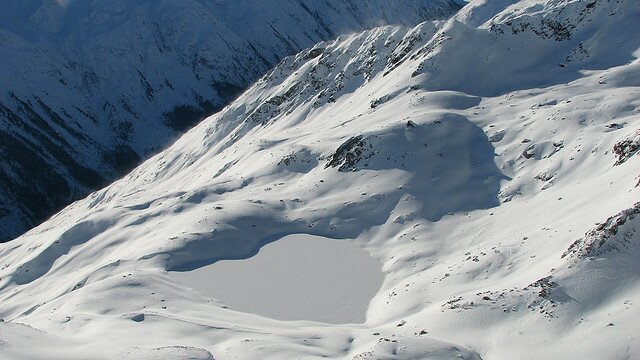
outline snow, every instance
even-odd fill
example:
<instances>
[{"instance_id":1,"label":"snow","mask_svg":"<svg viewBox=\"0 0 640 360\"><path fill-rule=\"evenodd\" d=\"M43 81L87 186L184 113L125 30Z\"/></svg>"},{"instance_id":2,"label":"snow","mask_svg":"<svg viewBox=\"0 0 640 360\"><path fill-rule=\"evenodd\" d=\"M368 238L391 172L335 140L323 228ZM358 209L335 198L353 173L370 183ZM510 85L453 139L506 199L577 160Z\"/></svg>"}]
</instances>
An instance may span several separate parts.
<instances>
[{"instance_id":1,"label":"snow","mask_svg":"<svg viewBox=\"0 0 640 360\"><path fill-rule=\"evenodd\" d=\"M203 295L213 297L235 310L258 314L280 320L311 320L335 324L364 322L366 309L369 301L379 289L382 282L382 275L379 263L349 239L338 240L305 234L293 234L276 239L260 248L258 254L243 260L223 260L190 271L169 273L174 281L200 291Z\"/></svg>"},{"instance_id":2,"label":"snow","mask_svg":"<svg viewBox=\"0 0 640 360\"><path fill-rule=\"evenodd\" d=\"M531 0L516 2L472 2L450 21L421 24L417 27L388 26L346 36L284 60L237 99L119 181L75 203L15 241L0 246L0 314L12 336L0 349L1 357L26 337L15 328L20 322L62 339L86 358L173 356L178 350L196 358L237 359L335 358L340 359L623 359L640 357L636 320L640 317L639 219L638 215L640 157L634 148L640 122L639 47L634 25L640 22L640 5L634 0L584 2ZM381 264L384 279L378 292L360 310L366 314L364 323L341 323L274 319L252 310L244 311L173 278L177 272L204 271L231 259L254 259L282 240L264 244L272 234L309 234L314 241L353 241ZM607 46L609 37L626 47ZM224 293L240 293L241 287L232 288Z\"/></svg>"},{"instance_id":3,"label":"snow","mask_svg":"<svg viewBox=\"0 0 640 360\"><path fill-rule=\"evenodd\" d=\"M49 217L66 205L124 175L143 160L157 153L198 122L226 105L282 59L324 40L386 24L413 26L425 20L446 18L460 8L450 0L348 1L285 0L279 1L193 0L143 0L131 1L91 0L58 2L51 0L5 0L0 11L0 118L0 152L13 161L0 164L4 176L0 178L0 242L12 239Z\"/></svg>"}]
</instances>

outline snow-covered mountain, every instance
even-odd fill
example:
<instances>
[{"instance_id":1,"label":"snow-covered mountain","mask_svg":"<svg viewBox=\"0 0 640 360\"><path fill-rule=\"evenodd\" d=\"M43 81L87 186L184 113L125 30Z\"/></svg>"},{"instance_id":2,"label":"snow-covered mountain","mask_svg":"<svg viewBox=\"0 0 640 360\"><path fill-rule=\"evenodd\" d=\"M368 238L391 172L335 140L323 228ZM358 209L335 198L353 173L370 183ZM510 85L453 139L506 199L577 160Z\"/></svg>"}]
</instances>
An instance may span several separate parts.
<instances>
[{"instance_id":1,"label":"snow-covered mountain","mask_svg":"<svg viewBox=\"0 0 640 360\"><path fill-rule=\"evenodd\" d=\"M330 40L341 34L367 29L384 24L415 25L426 20L450 17L460 7L451 0L353 1L286 0L281 1L175 0L114 1L110 0L8 0L1 3L0 20L0 85L0 152L5 160L0 167L0 241L17 236L74 200L126 173L143 159L157 152L204 117L220 109L285 56L294 54L322 40Z\"/></svg>"},{"instance_id":2,"label":"snow-covered mountain","mask_svg":"<svg viewBox=\"0 0 640 360\"><path fill-rule=\"evenodd\" d=\"M640 215L640 36L640 4L635 0L559 0L488 1L473 1L448 21L422 23L416 27L386 26L322 43L286 59L232 103L120 180L74 204L16 240L0 246L0 330L0 354L7 359L139 358L248 359L334 358L357 359L631 359L640 357L637 319L640 315ZM283 235L300 233L355 242L383 264L384 282L366 309L366 320L361 324L279 320L239 311L176 280L175 274L203 269L219 260L247 258Z\"/></svg>"}]
</instances>

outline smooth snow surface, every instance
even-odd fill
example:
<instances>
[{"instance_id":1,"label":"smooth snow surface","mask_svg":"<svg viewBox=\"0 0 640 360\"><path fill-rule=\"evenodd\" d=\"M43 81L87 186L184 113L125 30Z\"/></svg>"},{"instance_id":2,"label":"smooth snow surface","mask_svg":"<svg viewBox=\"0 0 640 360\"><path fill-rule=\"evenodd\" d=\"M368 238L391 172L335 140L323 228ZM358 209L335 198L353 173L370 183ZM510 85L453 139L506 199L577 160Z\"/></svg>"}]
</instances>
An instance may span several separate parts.
<instances>
[{"instance_id":1,"label":"smooth snow surface","mask_svg":"<svg viewBox=\"0 0 640 360\"><path fill-rule=\"evenodd\" d=\"M337 324L342 323L364 323L369 301L379 289L383 281L379 263L353 241L347 240L338 240L306 234L291 234L264 246L260 249L258 254L246 259L232 260L223 260L191 271L170 273L172 278L177 282L195 289L206 295L218 299L233 309L283 320L311 320Z\"/></svg>"}]
</instances>

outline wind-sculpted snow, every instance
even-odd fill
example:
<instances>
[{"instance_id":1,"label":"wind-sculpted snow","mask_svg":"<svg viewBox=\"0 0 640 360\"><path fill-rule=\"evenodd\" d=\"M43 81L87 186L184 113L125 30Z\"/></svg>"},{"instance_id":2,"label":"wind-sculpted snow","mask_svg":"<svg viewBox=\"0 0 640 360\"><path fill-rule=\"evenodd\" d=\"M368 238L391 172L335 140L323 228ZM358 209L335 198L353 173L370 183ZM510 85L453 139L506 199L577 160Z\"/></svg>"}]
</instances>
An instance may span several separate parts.
<instances>
[{"instance_id":1,"label":"wind-sculpted snow","mask_svg":"<svg viewBox=\"0 0 640 360\"><path fill-rule=\"evenodd\" d=\"M509 92L566 83L581 78L586 70L603 70L630 63L637 58L635 53L640 45L640 38L608 35L619 33L621 29L630 29L636 27L640 6L637 2L600 0L586 1L565 0L544 2L531 0L513 2L502 12L486 20L481 24L477 24L477 14L494 8L494 1L480 2L478 6L464 8L456 18L463 21L451 21L439 35L431 39L421 50L425 57L412 76L425 76L425 86L431 90L452 89L470 94L488 96L503 95ZM632 85L637 86L637 75L632 75L636 80ZM496 5L504 2L497 0Z\"/></svg>"},{"instance_id":2,"label":"wind-sculpted snow","mask_svg":"<svg viewBox=\"0 0 640 360\"><path fill-rule=\"evenodd\" d=\"M637 136L640 99L638 47L634 24L640 20L637 2L631 1L528 1L514 2L472 2L451 20L412 27L387 26L325 42L285 59L233 102L115 183L76 202L15 241L0 246L0 331L11 334L0 355L29 358L30 350L16 350L28 335L46 351L54 335L85 358L144 358L179 356L252 359L328 358L351 359L589 359L634 358L640 356L640 344L636 336L640 288L638 260L638 152L632 147ZM199 269L220 260L251 258L261 247L290 234L307 234L356 242L380 262L386 279L367 307L365 323L336 325L305 320L281 321L238 311L177 281L167 272ZM582 41L590 56L560 66L555 55L571 53ZM553 32L553 19L572 31L569 39L557 39ZM517 32L509 31L507 22L532 24ZM49 332L34 334L19 323ZM626 47L597 47L609 41Z\"/></svg>"},{"instance_id":3,"label":"wind-sculpted snow","mask_svg":"<svg viewBox=\"0 0 640 360\"><path fill-rule=\"evenodd\" d=\"M331 157L326 167L338 167L338 172L366 170L376 172L396 170L411 172L412 179L402 186L409 196L425 207L418 212L420 216L435 222L448 213L498 206L499 181L505 178L493 162L494 150L483 131L463 117L455 114L446 114L437 117L426 123L418 120L411 120L382 132L352 137L340 146ZM444 143L441 139L448 139Z\"/></svg>"},{"instance_id":4,"label":"wind-sculpted snow","mask_svg":"<svg viewBox=\"0 0 640 360\"><path fill-rule=\"evenodd\" d=\"M3 65L0 71L0 155L13 160L2 163L0 182L0 241L9 240L44 220L65 205L125 174L146 158L159 151L205 117L221 109L285 56L294 54L320 41L333 39L339 35L387 24L413 26L425 20L447 18L460 8L451 0L359 1L286 1L136 0L120 1L104 0L70 1L36 0L8 0L3 3L0 13L0 57Z\"/></svg>"}]
</instances>

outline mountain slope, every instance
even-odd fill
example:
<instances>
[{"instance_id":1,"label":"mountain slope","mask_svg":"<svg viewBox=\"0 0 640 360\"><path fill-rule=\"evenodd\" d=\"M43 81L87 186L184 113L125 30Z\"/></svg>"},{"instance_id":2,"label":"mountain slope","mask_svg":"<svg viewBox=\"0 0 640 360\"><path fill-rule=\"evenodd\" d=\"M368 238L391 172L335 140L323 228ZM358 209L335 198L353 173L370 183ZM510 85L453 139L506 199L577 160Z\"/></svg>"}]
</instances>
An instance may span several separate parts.
<instances>
[{"instance_id":1,"label":"mountain slope","mask_svg":"<svg viewBox=\"0 0 640 360\"><path fill-rule=\"evenodd\" d=\"M24 232L72 201L124 174L144 159L157 152L205 116L220 109L281 59L323 40L331 39L342 33L358 31L388 23L412 26L429 19L446 18L460 7L448 0L366 1L319 1L293 0L273 2L197 0L129 1L92 0L88 1L12 0L4 2L0 16L0 56L2 60L0 104L0 152L6 160L0 168L0 241L7 240Z\"/></svg>"},{"instance_id":2,"label":"mountain slope","mask_svg":"<svg viewBox=\"0 0 640 360\"><path fill-rule=\"evenodd\" d=\"M45 348L52 340L50 334L32 334L21 323L61 336L83 358L150 358L159 357L226 358L464 359L622 359L640 356L640 341L635 332L640 294L638 190L640 89L640 44L634 28L640 20L640 5L635 1L533 1L472 3L447 22L426 22L414 28L391 26L339 38L286 59L228 106L187 133L173 145L110 186L75 203L15 241L0 246L0 316L8 322L0 330L12 335L3 354L20 357L17 345L30 334ZM366 323L335 325L306 321L280 321L233 310L171 279L171 272L192 270L219 260L249 257L275 235L305 233L339 239L352 239L382 262L385 282L368 307ZM66 354L46 354L47 358L64 358Z\"/></svg>"}]
</instances>

